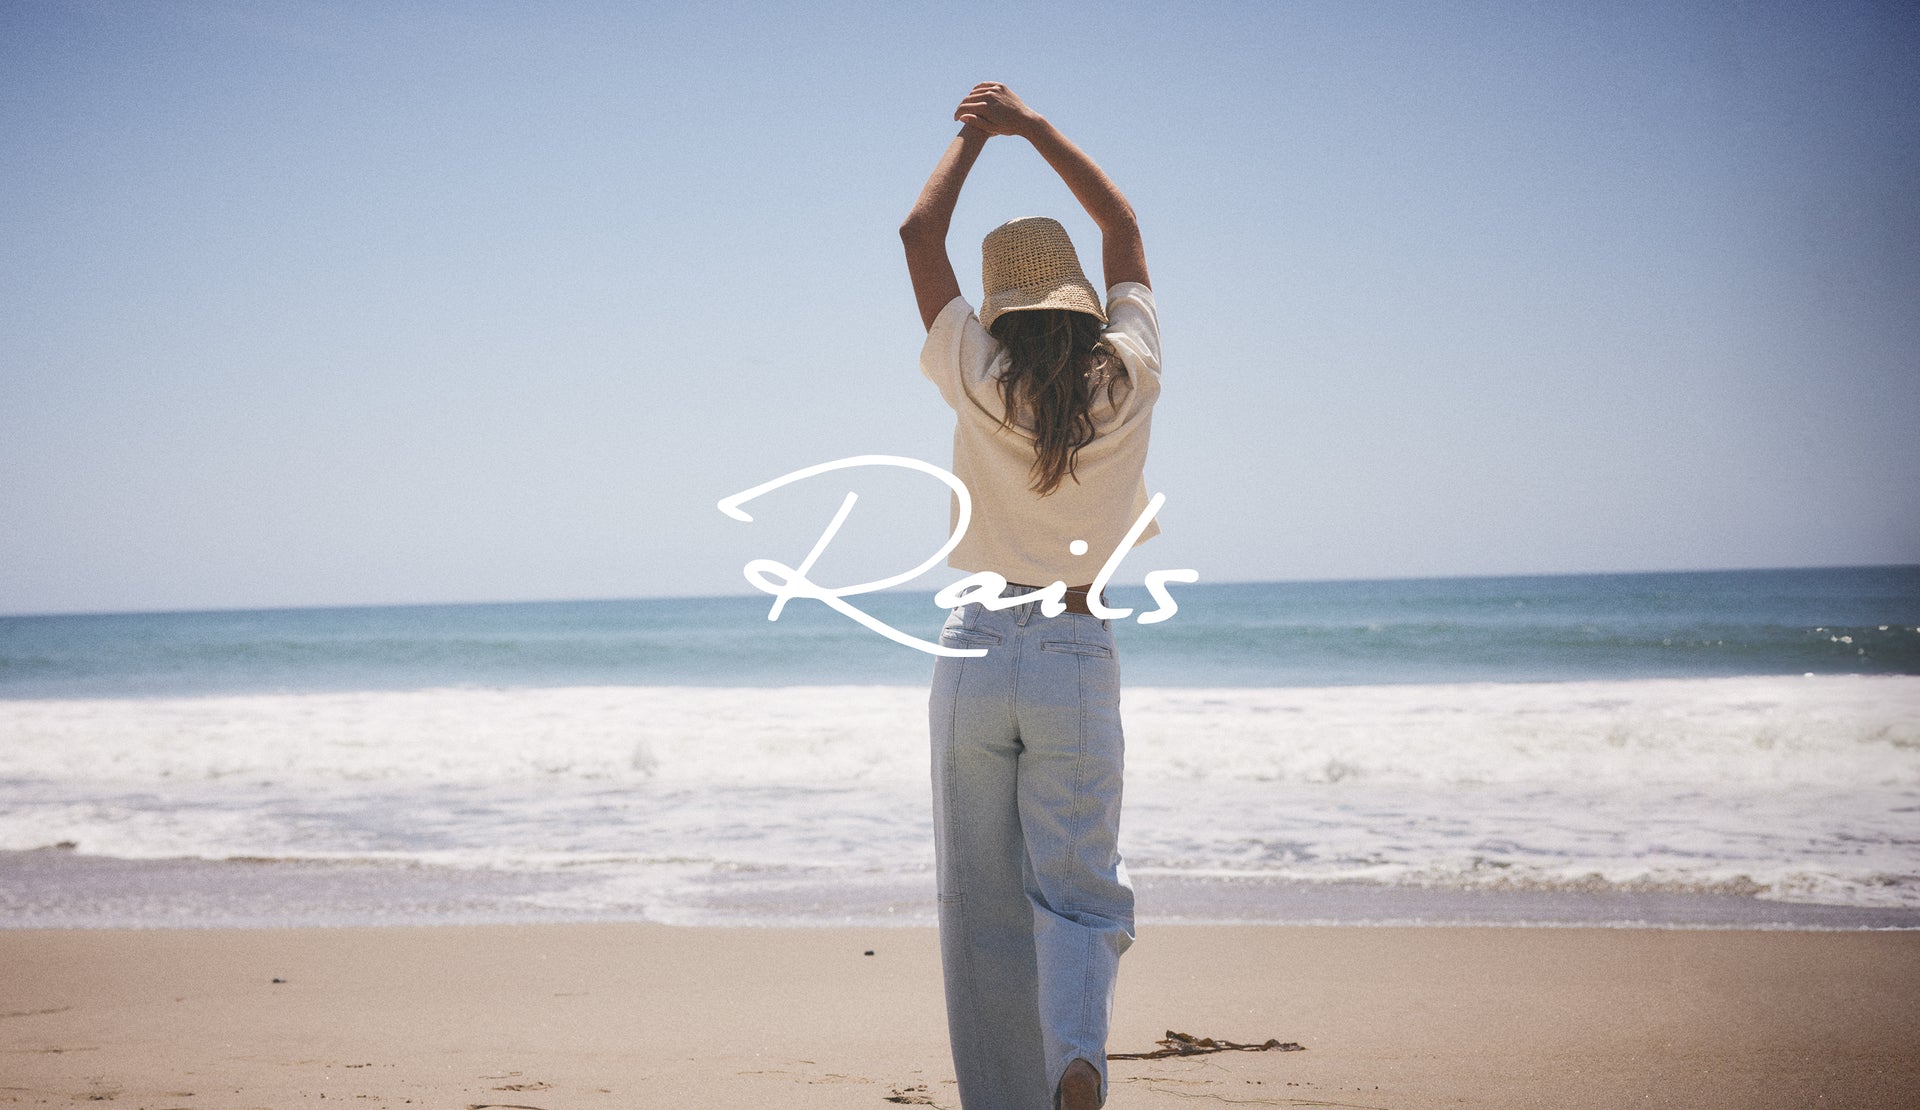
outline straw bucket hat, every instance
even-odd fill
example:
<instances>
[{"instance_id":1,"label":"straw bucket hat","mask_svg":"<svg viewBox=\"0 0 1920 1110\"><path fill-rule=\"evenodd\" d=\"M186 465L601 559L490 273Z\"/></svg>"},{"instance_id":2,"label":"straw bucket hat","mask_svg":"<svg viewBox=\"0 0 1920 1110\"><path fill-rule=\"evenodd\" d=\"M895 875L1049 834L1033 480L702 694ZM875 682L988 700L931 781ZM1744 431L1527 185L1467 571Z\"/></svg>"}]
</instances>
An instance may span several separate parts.
<instances>
[{"instance_id":1,"label":"straw bucket hat","mask_svg":"<svg viewBox=\"0 0 1920 1110\"><path fill-rule=\"evenodd\" d=\"M1041 309L1064 309L1088 313L1104 323L1108 321L1097 292L1084 275L1072 243L1062 224L1048 217L1026 217L1012 220L991 231L982 242L984 301L980 316L982 326L989 328L1001 314L1011 311Z\"/></svg>"}]
</instances>

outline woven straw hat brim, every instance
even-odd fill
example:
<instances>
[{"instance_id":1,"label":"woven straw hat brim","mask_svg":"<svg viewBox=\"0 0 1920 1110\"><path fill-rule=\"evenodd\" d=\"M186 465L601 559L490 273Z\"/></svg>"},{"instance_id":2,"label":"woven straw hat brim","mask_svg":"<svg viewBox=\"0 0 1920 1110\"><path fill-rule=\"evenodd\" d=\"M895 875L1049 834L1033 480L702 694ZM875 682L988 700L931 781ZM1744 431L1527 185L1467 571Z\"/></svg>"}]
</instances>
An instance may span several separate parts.
<instances>
[{"instance_id":1,"label":"woven straw hat brim","mask_svg":"<svg viewBox=\"0 0 1920 1110\"><path fill-rule=\"evenodd\" d=\"M986 299L981 315L982 326L990 329L995 319L1009 312L1043 309L1062 309L1081 312L1094 316L1104 324L1107 318L1091 286L1083 279L1077 284L1065 284L1039 294L1028 291L1013 291Z\"/></svg>"},{"instance_id":2,"label":"woven straw hat brim","mask_svg":"<svg viewBox=\"0 0 1920 1110\"><path fill-rule=\"evenodd\" d=\"M1047 217L1027 217L1010 221L988 234L983 242L983 302L980 317L982 325L990 329L995 319L1009 311L1060 309L1089 313L1104 323L1108 321L1098 294L1084 274L1071 241L1062 225Z\"/></svg>"}]
</instances>

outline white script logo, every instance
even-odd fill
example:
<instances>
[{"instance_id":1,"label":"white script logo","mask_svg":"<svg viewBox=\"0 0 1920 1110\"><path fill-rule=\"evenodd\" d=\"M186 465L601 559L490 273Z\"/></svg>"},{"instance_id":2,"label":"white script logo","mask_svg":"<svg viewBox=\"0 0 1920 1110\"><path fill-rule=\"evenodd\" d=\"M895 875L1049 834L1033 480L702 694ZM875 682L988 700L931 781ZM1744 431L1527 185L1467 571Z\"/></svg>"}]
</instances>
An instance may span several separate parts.
<instances>
[{"instance_id":1,"label":"white script logo","mask_svg":"<svg viewBox=\"0 0 1920 1110\"><path fill-rule=\"evenodd\" d=\"M971 496L962 481L939 466L903 456L859 455L803 468L718 501L719 510L737 521L753 520L740 506L772 490L834 470L865 466L892 466L915 470L936 477L952 490L959 506L953 529L944 544L921 564L899 575L831 590L814 583L807 576L853 508L858 496L852 491L797 569L771 559L754 559L742 569L749 583L775 598L767 619L776 621L790 598L814 598L894 642L942 657L978 657L987 654L986 648L955 649L907 635L848 603L844 598L887 589L907 582L934 568L959 544L972 518ZM1051 619L1065 611L1066 583L1058 581L1034 593L1003 596L1008 581L996 572L979 572L965 576L936 593L932 602L942 609L978 602L992 611L1039 600L1042 613ZM1155 494L1105 563L1089 591L1086 604L1094 617L1123 620L1134 610L1106 606L1099 597L1130 549L1166 500L1164 494ZM1195 569L1155 570L1145 576L1145 586L1159 607L1138 617L1139 624L1159 623L1172 617L1179 608L1165 587L1168 582L1194 583L1199 577ZM1076 539L1071 546L1075 555L1085 554L1086 542Z\"/></svg>"}]
</instances>

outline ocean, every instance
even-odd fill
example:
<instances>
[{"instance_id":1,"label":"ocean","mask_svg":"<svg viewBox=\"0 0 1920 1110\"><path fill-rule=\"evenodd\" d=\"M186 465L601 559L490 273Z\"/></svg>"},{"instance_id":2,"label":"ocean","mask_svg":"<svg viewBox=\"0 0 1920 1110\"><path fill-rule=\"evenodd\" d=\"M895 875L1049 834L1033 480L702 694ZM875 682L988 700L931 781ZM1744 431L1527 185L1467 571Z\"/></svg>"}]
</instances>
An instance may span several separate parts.
<instances>
[{"instance_id":1,"label":"ocean","mask_svg":"<svg viewBox=\"0 0 1920 1110\"><path fill-rule=\"evenodd\" d=\"M638 920L696 924L931 924L933 916L925 709L932 660L805 600L769 623L767 597L0 617L0 925L18 927ZM1174 585L1179 614L1157 626L1118 620L1129 767L1122 841L1143 921L1830 927L1920 927L1920 566L1339 582ZM944 617L924 591L856 599L888 625L931 640ZM1152 609L1143 592L1119 590L1114 603Z\"/></svg>"}]
</instances>

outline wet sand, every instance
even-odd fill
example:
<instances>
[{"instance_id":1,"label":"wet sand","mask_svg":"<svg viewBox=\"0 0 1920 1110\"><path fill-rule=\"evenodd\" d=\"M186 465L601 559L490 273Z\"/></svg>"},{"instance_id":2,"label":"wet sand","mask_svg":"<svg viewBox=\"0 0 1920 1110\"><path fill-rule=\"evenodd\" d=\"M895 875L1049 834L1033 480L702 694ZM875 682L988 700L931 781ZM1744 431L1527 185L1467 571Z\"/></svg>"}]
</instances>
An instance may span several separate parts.
<instances>
[{"instance_id":1,"label":"wet sand","mask_svg":"<svg viewBox=\"0 0 1920 1110\"><path fill-rule=\"evenodd\" d=\"M686 928L633 923L365 928L0 930L0 1106L96 1101L149 1109L319 1106L536 1107L957 1107L946 1048L935 935L930 929ZM1125 959L1110 1051L1147 1052L1170 1030L1243 1042L1299 1042L1305 1049L1112 1063L1114 1110L1217 1105L1388 1107L1902 1107L1920 1087L1920 932L1454 927L1152 926Z\"/></svg>"}]
</instances>

